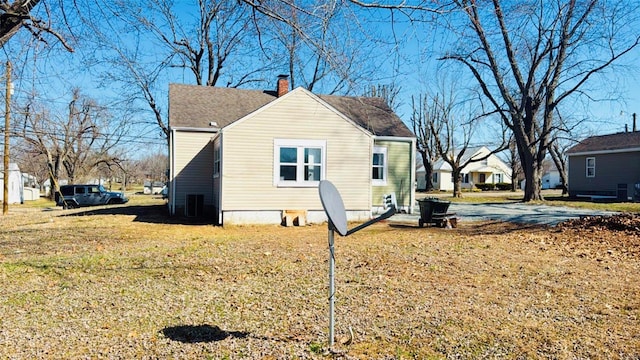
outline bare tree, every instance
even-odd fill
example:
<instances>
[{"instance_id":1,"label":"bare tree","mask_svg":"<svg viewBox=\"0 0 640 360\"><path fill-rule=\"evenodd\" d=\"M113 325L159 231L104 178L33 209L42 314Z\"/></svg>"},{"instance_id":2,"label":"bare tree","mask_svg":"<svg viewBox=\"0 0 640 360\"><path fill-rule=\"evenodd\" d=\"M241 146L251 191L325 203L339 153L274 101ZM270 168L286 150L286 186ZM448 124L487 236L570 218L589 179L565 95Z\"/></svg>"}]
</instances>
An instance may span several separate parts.
<instances>
[{"instance_id":1,"label":"bare tree","mask_svg":"<svg viewBox=\"0 0 640 360\"><path fill-rule=\"evenodd\" d=\"M163 153L152 153L134 161L139 172L140 177L154 181L167 182L168 158L167 154Z\"/></svg>"},{"instance_id":2,"label":"bare tree","mask_svg":"<svg viewBox=\"0 0 640 360\"><path fill-rule=\"evenodd\" d=\"M523 173L521 165L519 159L517 151L517 146L512 136L508 140L507 150L508 148L507 163L511 170L511 191L514 192L518 190L520 181L522 178Z\"/></svg>"},{"instance_id":3,"label":"bare tree","mask_svg":"<svg viewBox=\"0 0 640 360\"><path fill-rule=\"evenodd\" d=\"M13 36L22 28L28 30L34 38L40 41L47 42L42 34L49 34L58 40L68 51L73 52L73 49L64 36L55 30L47 20L41 19L32 15L32 10L42 1L38 0L17 0L10 2L6 0L0 1L0 47L4 46L12 36ZM43 0L46 13L50 13L49 8Z\"/></svg>"},{"instance_id":4,"label":"bare tree","mask_svg":"<svg viewBox=\"0 0 640 360\"><path fill-rule=\"evenodd\" d=\"M130 97L131 103L141 99L155 119L155 123L167 139L169 134L168 124L160 99L165 94L166 78L175 74L176 70L185 72L194 84L205 86L216 86L224 79L224 86L236 87L260 80L257 74L264 70L263 61L256 61L260 54L254 40L254 29L249 7L233 1L218 1L198 0L194 7L168 0L155 0L148 2L131 1L117 2L101 2L101 11L97 13L78 13L98 42L95 62L109 65L110 70L103 74L105 82L123 84L123 92ZM84 3L83 7L90 7L91 2ZM235 68L242 68L242 72L235 72ZM245 62L251 58L255 61L250 63Z\"/></svg>"},{"instance_id":5,"label":"bare tree","mask_svg":"<svg viewBox=\"0 0 640 360\"><path fill-rule=\"evenodd\" d=\"M435 141L436 133L440 130L432 131L431 121L436 115L437 109L429 106L429 95L420 95L417 101L413 96L411 100L412 104L412 114L410 119L414 133L417 139L416 143L417 151L421 156L421 162L425 170L425 177L426 191L431 191L435 188L432 181L433 169L434 164L440 159L440 155L436 146Z\"/></svg>"},{"instance_id":6,"label":"bare tree","mask_svg":"<svg viewBox=\"0 0 640 360\"><path fill-rule=\"evenodd\" d=\"M453 184L454 182L453 197L461 197L462 171L471 163L483 161L495 154L504 150L505 141L504 136L506 132L502 131L502 143L493 149L479 154L472 153L476 148L470 145L480 120L485 114L475 115L471 109L457 109L461 104L457 103L452 91L447 95L437 94L426 99L426 105L429 109L426 120L431 130L435 147L441 159L451 167Z\"/></svg>"},{"instance_id":7,"label":"bare tree","mask_svg":"<svg viewBox=\"0 0 640 360\"><path fill-rule=\"evenodd\" d=\"M29 153L45 157L48 175L53 187L57 187L60 178L66 176L72 184L76 179L85 178L91 175L92 171L102 164L110 166L119 166L122 158L114 154L117 146L127 130L121 122L117 121L93 100L82 96L78 89L73 92L66 116L58 116L51 114L50 110L32 101L24 106L17 133L25 143Z\"/></svg>"},{"instance_id":8,"label":"bare tree","mask_svg":"<svg viewBox=\"0 0 640 360\"><path fill-rule=\"evenodd\" d=\"M638 34L630 31L640 12L637 3L585 1L540 1L535 3L503 2L496 0L489 2L478 2L470 0L461 0L454 2L464 19L464 32L458 33L463 37L456 48L441 58L456 61L468 69L486 97L501 116L504 123L513 132L526 181L524 195L525 201L542 199L541 188L542 164L552 144L554 123L554 113L562 102L573 95L579 95L587 90L588 81L611 67L621 57L628 53L640 43Z\"/></svg>"},{"instance_id":9,"label":"bare tree","mask_svg":"<svg viewBox=\"0 0 640 360\"><path fill-rule=\"evenodd\" d=\"M549 153L552 161L558 171L562 190L562 195L567 195L569 190L568 167L568 159L566 156L566 151L577 143L577 139L584 138L577 134L559 132L554 135L553 140L549 149Z\"/></svg>"},{"instance_id":10,"label":"bare tree","mask_svg":"<svg viewBox=\"0 0 640 360\"><path fill-rule=\"evenodd\" d=\"M396 111L399 105L399 100L398 100L401 89L393 83L389 84L382 84L372 85L369 89L365 90L364 96L373 97L377 97L385 99L386 102L389 107ZM412 96L412 105L415 105L414 101ZM415 112L415 106L414 107L414 114Z\"/></svg>"},{"instance_id":11,"label":"bare tree","mask_svg":"<svg viewBox=\"0 0 640 360\"><path fill-rule=\"evenodd\" d=\"M454 0L438 4L440 9L420 3L394 2L384 4L359 0L349 1L365 8L387 9L414 19L427 14L443 15L431 17L455 35L455 42L440 60L450 60L465 67L473 79L514 136L526 181L524 196L525 201L542 199L540 184L542 165L552 143L554 111L568 99L583 96L589 99L589 93L597 91L589 88L591 80L601 75L615 76L614 70L620 59L639 45L640 4L636 1L560 0L528 2L524 1L499 1Z\"/></svg>"},{"instance_id":12,"label":"bare tree","mask_svg":"<svg viewBox=\"0 0 640 360\"><path fill-rule=\"evenodd\" d=\"M345 10L344 3L320 1L306 2L303 7L292 1L264 2L258 3L250 1L244 1L253 7L255 13L263 15L263 19L256 21L261 47L265 55L281 68L286 69L291 87L301 86L310 91L319 91L326 94L347 94L358 90L360 83L371 80L377 68L372 62L374 45L363 32L361 21L353 14Z\"/></svg>"}]
</instances>

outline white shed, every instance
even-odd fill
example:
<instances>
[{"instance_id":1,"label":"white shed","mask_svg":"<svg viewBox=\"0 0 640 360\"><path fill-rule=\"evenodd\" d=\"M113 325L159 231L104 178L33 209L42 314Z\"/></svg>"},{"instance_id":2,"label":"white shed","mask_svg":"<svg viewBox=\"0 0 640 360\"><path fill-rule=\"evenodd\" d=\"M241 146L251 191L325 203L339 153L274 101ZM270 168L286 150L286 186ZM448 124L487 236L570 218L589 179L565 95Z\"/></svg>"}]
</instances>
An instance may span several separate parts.
<instances>
[{"instance_id":1,"label":"white shed","mask_svg":"<svg viewBox=\"0 0 640 360\"><path fill-rule=\"evenodd\" d=\"M9 163L9 170L8 183L9 187L8 202L10 204L24 203L23 192L23 187L22 174L17 164L15 163ZM0 165L0 201L4 201L4 166Z\"/></svg>"}]
</instances>

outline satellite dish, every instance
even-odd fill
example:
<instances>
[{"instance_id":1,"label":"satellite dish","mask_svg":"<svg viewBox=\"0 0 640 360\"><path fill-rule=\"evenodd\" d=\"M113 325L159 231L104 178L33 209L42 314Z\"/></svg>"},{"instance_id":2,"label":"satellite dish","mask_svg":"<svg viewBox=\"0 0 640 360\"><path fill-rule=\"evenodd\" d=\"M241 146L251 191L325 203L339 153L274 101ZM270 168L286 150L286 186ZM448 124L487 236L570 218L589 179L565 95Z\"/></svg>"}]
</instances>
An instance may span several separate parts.
<instances>
[{"instance_id":1,"label":"satellite dish","mask_svg":"<svg viewBox=\"0 0 640 360\"><path fill-rule=\"evenodd\" d=\"M319 194L321 202L331 225L342 236L347 236L347 224L346 211L341 197L337 189L330 181L322 180L319 185Z\"/></svg>"},{"instance_id":2,"label":"satellite dish","mask_svg":"<svg viewBox=\"0 0 640 360\"><path fill-rule=\"evenodd\" d=\"M384 219L391 217L396 211L394 205L385 213L374 219L368 221L350 230L347 230L347 224L346 211L341 197L335 186L329 180L322 180L319 184L319 196L325 212L329 221L329 230L328 239L330 256L329 257L329 348L333 347L334 341L334 325L335 327L334 309L335 285L334 280L335 274L334 241L334 230L338 232L341 236L346 236L351 234Z\"/></svg>"}]
</instances>

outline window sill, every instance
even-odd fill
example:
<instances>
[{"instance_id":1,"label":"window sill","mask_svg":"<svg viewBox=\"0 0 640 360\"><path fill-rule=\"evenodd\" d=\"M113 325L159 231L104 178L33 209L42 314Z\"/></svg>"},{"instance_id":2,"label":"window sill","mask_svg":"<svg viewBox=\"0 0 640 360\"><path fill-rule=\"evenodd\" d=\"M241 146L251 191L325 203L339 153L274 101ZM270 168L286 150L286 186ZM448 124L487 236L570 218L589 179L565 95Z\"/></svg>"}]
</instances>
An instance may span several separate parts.
<instances>
[{"instance_id":1,"label":"window sill","mask_svg":"<svg viewBox=\"0 0 640 360\"><path fill-rule=\"evenodd\" d=\"M313 182L304 182L306 183L299 182L295 183L291 182L281 182L276 184L276 187L281 188L317 188L319 185L319 181L315 181Z\"/></svg>"}]
</instances>

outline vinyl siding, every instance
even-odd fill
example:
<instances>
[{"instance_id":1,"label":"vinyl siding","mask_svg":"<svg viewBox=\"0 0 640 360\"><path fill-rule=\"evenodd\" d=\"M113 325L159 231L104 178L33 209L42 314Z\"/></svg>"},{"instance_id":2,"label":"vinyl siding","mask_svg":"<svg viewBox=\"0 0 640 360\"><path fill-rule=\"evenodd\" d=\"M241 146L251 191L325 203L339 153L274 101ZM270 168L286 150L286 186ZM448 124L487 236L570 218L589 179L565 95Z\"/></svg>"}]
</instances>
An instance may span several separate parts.
<instances>
[{"instance_id":1,"label":"vinyl siding","mask_svg":"<svg viewBox=\"0 0 640 360\"><path fill-rule=\"evenodd\" d=\"M569 168L568 172L569 182L569 191L571 196L595 194L617 196L618 184L627 184L627 192L628 196L633 196L634 192L634 184L640 182L640 152L620 152L622 153L585 155L579 155L569 156ZM586 177L586 158L595 157L595 177Z\"/></svg>"},{"instance_id":2,"label":"vinyl siding","mask_svg":"<svg viewBox=\"0 0 640 360\"><path fill-rule=\"evenodd\" d=\"M211 208L213 205L213 148L211 142L214 134L210 133L188 132L176 131L174 139L175 148L174 169L174 178L176 192L171 200L174 201L176 208L176 215L183 215L186 198L186 194L200 194L204 195L204 204L205 208Z\"/></svg>"},{"instance_id":3,"label":"vinyl siding","mask_svg":"<svg viewBox=\"0 0 640 360\"><path fill-rule=\"evenodd\" d=\"M358 127L336 114L304 92L293 92L255 114L224 129L222 139L223 143L222 198L222 211L303 209L308 210L322 210L317 187L304 188L296 187L277 187L274 183L274 139L303 140L326 140L326 179L332 181L340 192L347 210L371 210L370 161L372 146L371 138Z\"/></svg>"},{"instance_id":4,"label":"vinyl siding","mask_svg":"<svg viewBox=\"0 0 640 360\"><path fill-rule=\"evenodd\" d=\"M411 183L411 174L412 170L411 166L413 159L410 158L412 151L412 142L388 141L376 141L374 145L387 148L387 165L388 169L387 176L387 182L385 186L373 186L372 190L373 194L373 206L382 205L382 196L391 193L395 193L398 207L411 205L411 191L413 186Z\"/></svg>"}]
</instances>

